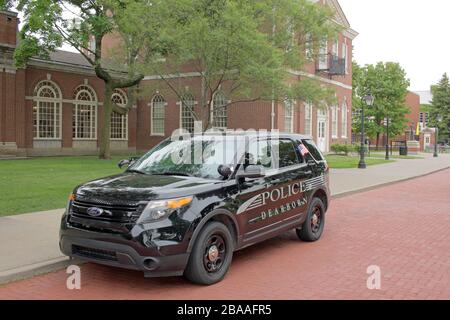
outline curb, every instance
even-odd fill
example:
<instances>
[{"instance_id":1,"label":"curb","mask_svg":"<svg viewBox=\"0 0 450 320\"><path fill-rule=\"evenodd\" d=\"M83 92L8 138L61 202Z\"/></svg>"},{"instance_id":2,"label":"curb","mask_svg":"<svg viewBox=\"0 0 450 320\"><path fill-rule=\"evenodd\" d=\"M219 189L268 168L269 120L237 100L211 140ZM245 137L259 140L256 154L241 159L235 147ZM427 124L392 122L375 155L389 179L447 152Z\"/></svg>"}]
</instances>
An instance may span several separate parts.
<instances>
[{"instance_id":1,"label":"curb","mask_svg":"<svg viewBox=\"0 0 450 320\"><path fill-rule=\"evenodd\" d=\"M82 264L82 261L77 259L71 259L68 257L60 257L53 259L49 260L8 270L0 272L0 285L2 285L21 280L24 280L32 277L49 273L63 269L70 265L77 265Z\"/></svg>"},{"instance_id":2,"label":"curb","mask_svg":"<svg viewBox=\"0 0 450 320\"><path fill-rule=\"evenodd\" d=\"M450 169L450 165L449 167L439 169L423 174L415 176L389 182L358 189L346 191L334 194L330 197L333 199L337 199L353 195L370 191L384 187L393 185L401 183L419 178L425 177L433 174L448 170Z\"/></svg>"}]
</instances>

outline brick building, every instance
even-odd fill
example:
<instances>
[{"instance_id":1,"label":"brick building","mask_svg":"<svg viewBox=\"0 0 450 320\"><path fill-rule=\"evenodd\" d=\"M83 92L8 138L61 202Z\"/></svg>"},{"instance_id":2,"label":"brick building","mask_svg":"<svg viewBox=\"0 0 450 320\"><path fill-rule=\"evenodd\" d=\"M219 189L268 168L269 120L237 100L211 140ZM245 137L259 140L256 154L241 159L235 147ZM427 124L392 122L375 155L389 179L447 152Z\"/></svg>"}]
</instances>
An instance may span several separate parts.
<instances>
[{"instance_id":1,"label":"brick building","mask_svg":"<svg viewBox=\"0 0 450 320\"><path fill-rule=\"evenodd\" d=\"M418 94L412 92L408 92L405 99L405 105L408 107L409 111L405 116L407 120L403 133L395 137L390 136L391 142L395 142L418 141L419 137L416 135L417 131L417 125L420 124L420 98ZM382 134L380 138L380 146L385 146L386 142L386 134ZM374 138L371 142L371 145L376 145L376 141Z\"/></svg>"},{"instance_id":2,"label":"brick building","mask_svg":"<svg viewBox=\"0 0 450 320\"><path fill-rule=\"evenodd\" d=\"M25 68L15 68L12 57L17 43L18 19L16 13L0 11L0 153L24 155L54 155L95 154L98 149L102 115L103 86L88 63L80 54L59 50L52 54L49 60L34 58L30 60ZM302 133L311 135L323 151L328 151L331 144L351 142L352 90L352 41L358 34L351 28L337 0L319 0L337 12L334 20L343 27L337 41L329 41L323 47L318 61L312 61L302 70L291 70L292 81L297 81L305 77L319 79L323 85L335 88L337 103L322 110L301 101L274 103L260 101L251 103L234 104L222 112L213 112L213 122L216 127L235 129L277 129L281 131ZM155 89L149 98L138 100L135 107L126 115L113 114L111 127L112 151L123 153L147 150L181 127L191 130L194 120L183 108L175 95L165 91ZM195 107L201 85L199 76L192 71L176 76L192 94L188 100ZM164 85L157 76L147 75L140 85L156 88ZM126 90L116 90L111 98L118 104L127 104ZM219 106L229 99L223 94L217 93L214 98L214 106Z\"/></svg>"}]
</instances>

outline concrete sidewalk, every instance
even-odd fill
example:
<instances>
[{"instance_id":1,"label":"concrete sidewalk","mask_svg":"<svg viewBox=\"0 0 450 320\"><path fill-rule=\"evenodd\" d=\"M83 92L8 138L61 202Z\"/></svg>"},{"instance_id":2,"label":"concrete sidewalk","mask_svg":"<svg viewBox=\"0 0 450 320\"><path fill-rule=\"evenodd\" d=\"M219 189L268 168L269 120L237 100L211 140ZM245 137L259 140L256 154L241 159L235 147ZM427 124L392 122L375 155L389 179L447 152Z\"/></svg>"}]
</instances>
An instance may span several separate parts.
<instances>
[{"instance_id":1,"label":"concrete sidewalk","mask_svg":"<svg viewBox=\"0 0 450 320\"><path fill-rule=\"evenodd\" d=\"M416 159L406 160L394 159L396 162L373 166L368 166L366 170L354 169L345 169L331 170L331 176L330 183L333 197L344 196L355 192L359 192L392 183L402 181L436 172L450 167L450 154L442 154L437 158L433 158L432 154L420 154L421 157L425 157L425 159Z\"/></svg>"},{"instance_id":2,"label":"concrete sidewalk","mask_svg":"<svg viewBox=\"0 0 450 320\"><path fill-rule=\"evenodd\" d=\"M58 209L49 211L32 213L0 218L0 284L52 271L75 262L69 260L60 253L58 243L58 235L60 220L64 209ZM351 169L331 170L331 187L333 196L338 197L392 183L409 179L428 174L450 167L450 155L442 155L436 159L427 154L424 160L402 160L384 165L369 167L365 170Z\"/></svg>"}]
</instances>

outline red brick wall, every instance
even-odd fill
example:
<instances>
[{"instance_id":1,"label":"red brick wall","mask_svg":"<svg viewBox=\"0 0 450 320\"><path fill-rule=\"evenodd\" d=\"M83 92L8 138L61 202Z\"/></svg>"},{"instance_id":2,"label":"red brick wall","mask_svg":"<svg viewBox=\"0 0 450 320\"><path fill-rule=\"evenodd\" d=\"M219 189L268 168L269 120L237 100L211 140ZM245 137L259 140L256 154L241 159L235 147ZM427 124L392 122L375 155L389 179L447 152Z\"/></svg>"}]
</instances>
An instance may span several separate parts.
<instances>
[{"instance_id":1,"label":"red brick wall","mask_svg":"<svg viewBox=\"0 0 450 320\"><path fill-rule=\"evenodd\" d=\"M412 127L415 136L416 131L420 118L420 96L412 92L408 92L408 93L405 99L405 104L409 109L409 113L405 117L408 121L405 128L404 133L399 135L396 137L391 137L391 141L404 141L409 140L411 127ZM386 143L386 135L381 133L380 138L380 146L384 146ZM376 139L372 139L370 144L375 145L376 143Z\"/></svg>"},{"instance_id":2,"label":"red brick wall","mask_svg":"<svg viewBox=\"0 0 450 320\"><path fill-rule=\"evenodd\" d=\"M17 141L18 148L32 148L33 144L32 109L32 102L28 97L33 97L35 86L41 81L47 79L47 74L60 87L64 100L73 100L74 89L86 81L93 87L97 94L99 102L103 101L104 90L102 81L93 76L57 71L51 71L30 66L25 70L18 70L16 74L6 74L2 73L0 86L4 87L4 92L12 92L12 95L1 95L4 101L6 96L11 102L7 114L2 104L2 137L6 135L13 141ZM140 99L136 109L131 110L128 116L129 126L129 147L141 150L147 150L161 141L164 137L151 135L150 103L152 98L157 91L164 96L167 103L166 112L165 133L166 137L180 126L180 113L179 98L165 86L162 82L146 80L141 85L147 93L146 97ZM271 129L271 113L272 107L270 101L259 101L250 103L240 103L232 105L228 112L229 129ZM325 84L334 88L339 101L338 124L338 139L332 140L331 119L331 110L328 116L328 134L329 144L350 142L351 133L351 89L331 84ZM73 103L66 101L63 103L62 124L62 147L68 149L73 146L72 129ZM180 88L186 88L194 94L197 100L199 100L201 84L199 78L186 78L175 80ZM305 128L305 119L303 102L297 101L294 110L294 128L296 132L303 133ZM282 103L275 103L275 128L284 131L284 108ZM347 97L348 115L347 139L342 138L342 103ZM314 108L312 124L313 129L312 136L317 137L317 108ZM102 117L102 107L99 106L97 117L98 121L98 133L101 129ZM201 113L201 107L197 104L196 112Z\"/></svg>"},{"instance_id":3,"label":"red brick wall","mask_svg":"<svg viewBox=\"0 0 450 320\"><path fill-rule=\"evenodd\" d=\"M16 86L16 74L11 71L0 71L0 93L1 91L0 100L0 141L5 142L16 142L15 122L16 112L15 114Z\"/></svg>"},{"instance_id":4,"label":"red brick wall","mask_svg":"<svg viewBox=\"0 0 450 320\"><path fill-rule=\"evenodd\" d=\"M409 120L408 125L409 126L414 125L414 130L416 130L416 127L419 122L420 118L420 96L412 92L408 92L406 99L406 105L410 108L410 113L405 117Z\"/></svg>"},{"instance_id":5,"label":"red brick wall","mask_svg":"<svg viewBox=\"0 0 450 320\"><path fill-rule=\"evenodd\" d=\"M5 87L5 77L6 73L2 70L0 70L0 142L3 142L4 140L5 123L5 119L4 114L5 114L4 107L6 103Z\"/></svg>"},{"instance_id":6,"label":"red brick wall","mask_svg":"<svg viewBox=\"0 0 450 320\"><path fill-rule=\"evenodd\" d=\"M5 44L11 46L16 46L18 27L18 23L19 21L16 13L4 11L0 11L0 44Z\"/></svg>"}]
</instances>

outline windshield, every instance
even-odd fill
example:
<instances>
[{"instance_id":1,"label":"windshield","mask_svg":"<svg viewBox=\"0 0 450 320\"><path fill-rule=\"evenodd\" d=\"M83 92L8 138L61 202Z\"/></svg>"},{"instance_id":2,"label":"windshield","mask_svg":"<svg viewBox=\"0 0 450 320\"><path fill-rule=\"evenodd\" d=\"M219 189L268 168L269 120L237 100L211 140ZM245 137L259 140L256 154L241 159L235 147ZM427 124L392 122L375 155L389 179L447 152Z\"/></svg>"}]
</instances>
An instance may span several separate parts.
<instances>
[{"instance_id":1,"label":"windshield","mask_svg":"<svg viewBox=\"0 0 450 320\"><path fill-rule=\"evenodd\" d=\"M241 154L240 150L245 149L245 144L243 140L236 137L216 136L199 136L184 140L175 140L177 141L166 140L162 142L133 164L128 171L139 171L143 173L155 175L184 175L208 179L223 179L218 170L219 165L226 165L234 169L238 160L237 154Z\"/></svg>"}]
</instances>

